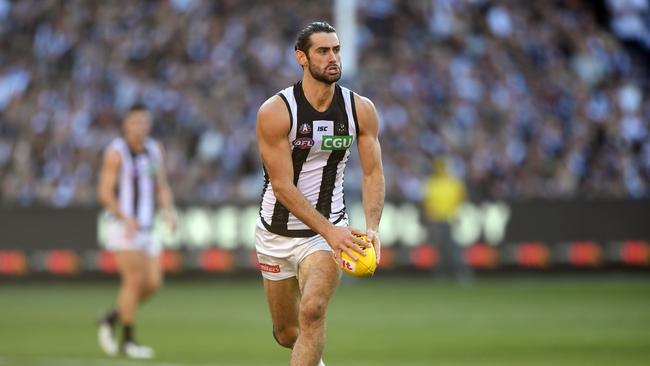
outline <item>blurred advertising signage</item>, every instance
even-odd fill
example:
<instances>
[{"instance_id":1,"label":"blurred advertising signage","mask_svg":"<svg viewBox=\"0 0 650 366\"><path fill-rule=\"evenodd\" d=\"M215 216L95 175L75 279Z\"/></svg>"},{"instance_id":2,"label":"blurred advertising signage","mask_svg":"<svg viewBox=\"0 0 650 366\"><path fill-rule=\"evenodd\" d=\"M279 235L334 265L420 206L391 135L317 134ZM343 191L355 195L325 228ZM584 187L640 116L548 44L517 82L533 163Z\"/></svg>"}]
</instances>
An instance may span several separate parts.
<instances>
[{"instance_id":1,"label":"blurred advertising signage","mask_svg":"<svg viewBox=\"0 0 650 366\"><path fill-rule=\"evenodd\" d=\"M188 247L193 248L219 247L225 249L233 249L239 247L255 248L255 242L254 231L259 212L258 204L248 205L225 205L214 207L207 207L191 206L178 210L178 229L172 233L165 225L162 217L157 217L154 230L165 247L170 248ZM386 203L380 229L382 236L382 245L391 246L398 243L411 247L419 245L426 240L426 231L421 221L419 207L413 204L400 204ZM353 204L347 207L351 224L363 230L365 221L361 204ZM101 213L97 220L97 240L103 248L106 242L106 218Z\"/></svg>"},{"instance_id":2,"label":"blurred advertising signage","mask_svg":"<svg viewBox=\"0 0 650 366\"><path fill-rule=\"evenodd\" d=\"M456 219L451 222L452 231L452 235L456 243L462 246L467 246L472 245L480 241L492 244L498 244L504 241L506 230L511 214L511 208L504 202L485 202L480 204L467 203L460 207Z\"/></svg>"},{"instance_id":3,"label":"blurred advertising signage","mask_svg":"<svg viewBox=\"0 0 650 366\"><path fill-rule=\"evenodd\" d=\"M509 242L535 242L556 243L594 240L599 242L629 240L650 240L650 226L645 222L650 215L650 202L638 200L577 200L555 201L533 200L520 202L488 201L477 203L465 203L459 210L456 218L451 221L451 234L457 244L466 247L480 242L492 246ZM190 206L179 210L179 229L174 233L170 233L159 218L155 229L165 247L174 248L184 246L198 248L215 247L230 249L239 247L254 248L254 229L258 216L259 208L257 204L234 204L211 207ZM413 203L387 202L384 209L380 229L382 244L388 247L397 244L408 247L414 247L431 241L427 236L427 222L422 218L420 207ZM365 222L361 203L353 203L347 207L351 225L364 230ZM98 238L100 243L105 243L105 229L101 217L98 222Z\"/></svg>"},{"instance_id":4,"label":"blurred advertising signage","mask_svg":"<svg viewBox=\"0 0 650 366\"><path fill-rule=\"evenodd\" d=\"M190 247L194 248L215 247L230 249L242 246L249 248L255 248L254 230L260 208L256 205L226 205L215 207L187 207L178 211L178 229L172 233L165 226L161 217L156 217L155 231L166 248ZM452 224L454 237L460 245L467 246L480 241L492 244L503 243L505 231L510 215L510 211L506 203L465 204ZM427 241L426 223L421 220L419 207L411 203L385 203L380 230L383 246L392 246L398 244L409 247L415 247ZM363 230L365 222L362 205L358 203L349 205L348 209L351 225ZM103 248L106 242L106 222L101 214L98 220L98 240Z\"/></svg>"},{"instance_id":5,"label":"blurred advertising signage","mask_svg":"<svg viewBox=\"0 0 650 366\"><path fill-rule=\"evenodd\" d=\"M479 243L494 245L505 243L541 242L550 244L593 241L597 242L650 241L650 226L646 223L650 214L650 202L646 200L576 200L554 201L531 200L518 202L492 201L465 204L459 209L457 217L450 223L452 236L459 245L466 247ZM0 212L0 249L40 250L65 248L96 249L106 243L106 222L98 208L80 207L56 209L47 207L29 208L1 207ZM171 249L183 247L200 249L214 247L223 249L254 248L254 230L259 210L258 203L234 203L211 206L185 206L179 209L179 229L172 234L162 223L162 218L157 218L155 230L165 247ZM424 243L435 244L428 236L427 224L421 215L420 206L415 202L386 202L380 228L382 244L387 247L398 245L414 248ZM365 222L361 202L349 204L347 209L352 226L364 230ZM627 245L626 252L632 262L643 256L643 247ZM527 247L521 255L525 257L540 250L536 247ZM543 265L543 261L535 265Z\"/></svg>"}]
</instances>

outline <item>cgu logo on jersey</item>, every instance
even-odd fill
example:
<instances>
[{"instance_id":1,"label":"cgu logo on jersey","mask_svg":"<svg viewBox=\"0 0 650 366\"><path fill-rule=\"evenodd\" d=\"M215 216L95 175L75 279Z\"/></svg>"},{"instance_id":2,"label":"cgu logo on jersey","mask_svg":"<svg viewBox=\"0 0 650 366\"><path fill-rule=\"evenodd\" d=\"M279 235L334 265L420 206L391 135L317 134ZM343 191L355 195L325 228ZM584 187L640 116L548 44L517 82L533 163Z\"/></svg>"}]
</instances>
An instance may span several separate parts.
<instances>
[{"instance_id":1,"label":"cgu logo on jersey","mask_svg":"<svg viewBox=\"0 0 650 366\"><path fill-rule=\"evenodd\" d=\"M321 150L346 150L352 145L353 139L352 135L347 135L335 136L327 135L322 138Z\"/></svg>"},{"instance_id":2,"label":"cgu logo on jersey","mask_svg":"<svg viewBox=\"0 0 650 366\"><path fill-rule=\"evenodd\" d=\"M314 140L310 138L304 137L303 138L299 138L295 139L292 143L295 148L302 149L307 149L311 148L314 144Z\"/></svg>"}]
</instances>

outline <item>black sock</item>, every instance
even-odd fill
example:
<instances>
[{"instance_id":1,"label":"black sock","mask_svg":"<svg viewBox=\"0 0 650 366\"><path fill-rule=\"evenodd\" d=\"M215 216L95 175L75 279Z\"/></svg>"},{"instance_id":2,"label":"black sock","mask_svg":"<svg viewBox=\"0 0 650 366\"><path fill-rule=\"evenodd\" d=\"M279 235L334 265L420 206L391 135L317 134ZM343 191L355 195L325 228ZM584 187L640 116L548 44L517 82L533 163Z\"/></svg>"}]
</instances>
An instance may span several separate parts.
<instances>
[{"instance_id":1,"label":"black sock","mask_svg":"<svg viewBox=\"0 0 650 366\"><path fill-rule=\"evenodd\" d=\"M105 314L103 321L107 322L112 325L114 325L117 323L118 319L118 313L116 309L114 309Z\"/></svg>"},{"instance_id":2,"label":"black sock","mask_svg":"<svg viewBox=\"0 0 650 366\"><path fill-rule=\"evenodd\" d=\"M126 323L123 327L122 339L122 343L133 342L134 342L133 327L133 325L127 324Z\"/></svg>"}]
</instances>

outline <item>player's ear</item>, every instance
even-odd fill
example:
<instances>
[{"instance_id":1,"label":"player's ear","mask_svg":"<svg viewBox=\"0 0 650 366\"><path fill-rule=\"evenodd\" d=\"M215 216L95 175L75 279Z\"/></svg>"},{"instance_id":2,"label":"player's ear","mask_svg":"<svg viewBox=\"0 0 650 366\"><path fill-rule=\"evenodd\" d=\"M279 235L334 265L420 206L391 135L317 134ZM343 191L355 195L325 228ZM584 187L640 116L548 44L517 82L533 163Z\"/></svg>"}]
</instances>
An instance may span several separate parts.
<instances>
[{"instance_id":1,"label":"player's ear","mask_svg":"<svg viewBox=\"0 0 650 366\"><path fill-rule=\"evenodd\" d=\"M307 66L308 62L307 57L304 51L300 50L295 50L294 56L296 60L300 65L304 67Z\"/></svg>"}]
</instances>

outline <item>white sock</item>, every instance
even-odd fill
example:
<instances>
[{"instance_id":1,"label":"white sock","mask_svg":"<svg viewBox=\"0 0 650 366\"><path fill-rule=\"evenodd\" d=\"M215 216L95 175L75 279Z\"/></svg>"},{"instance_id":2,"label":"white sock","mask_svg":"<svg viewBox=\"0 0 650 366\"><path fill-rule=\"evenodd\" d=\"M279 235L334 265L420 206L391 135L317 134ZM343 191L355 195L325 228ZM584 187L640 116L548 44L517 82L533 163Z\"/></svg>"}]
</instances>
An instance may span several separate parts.
<instances>
[{"instance_id":1,"label":"white sock","mask_svg":"<svg viewBox=\"0 0 650 366\"><path fill-rule=\"evenodd\" d=\"M323 361L321 357L321 361L320 359L318 366L325 366L324 362Z\"/></svg>"}]
</instances>

